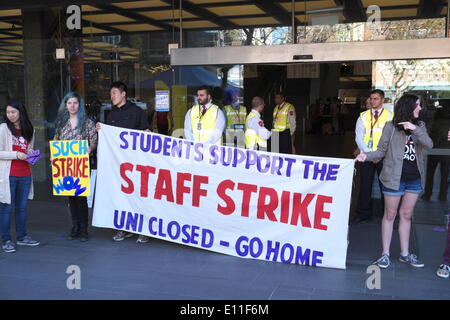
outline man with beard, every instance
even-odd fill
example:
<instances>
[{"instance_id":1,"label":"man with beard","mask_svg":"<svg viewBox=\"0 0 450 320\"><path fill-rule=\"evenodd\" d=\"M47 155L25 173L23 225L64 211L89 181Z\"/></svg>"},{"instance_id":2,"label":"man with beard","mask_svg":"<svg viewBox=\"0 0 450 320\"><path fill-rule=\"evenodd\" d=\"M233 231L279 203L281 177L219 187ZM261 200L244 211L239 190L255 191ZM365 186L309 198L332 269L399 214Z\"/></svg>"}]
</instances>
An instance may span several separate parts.
<instances>
[{"instance_id":1,"label":"man with beard","mask_svg":"<svg viewBox=\"0 0 450 320\"><path fill-rule=\"evenodd\" d=\"M194 105L191 109L189 109L185 117L184 129L185 139L193 141L220 145L222 142L222 137L225 127L225 116L218 106L213 104L210 89L206 86L201 86L197 91L197 100L198 104Z\"/></svg>"}]
</instances>

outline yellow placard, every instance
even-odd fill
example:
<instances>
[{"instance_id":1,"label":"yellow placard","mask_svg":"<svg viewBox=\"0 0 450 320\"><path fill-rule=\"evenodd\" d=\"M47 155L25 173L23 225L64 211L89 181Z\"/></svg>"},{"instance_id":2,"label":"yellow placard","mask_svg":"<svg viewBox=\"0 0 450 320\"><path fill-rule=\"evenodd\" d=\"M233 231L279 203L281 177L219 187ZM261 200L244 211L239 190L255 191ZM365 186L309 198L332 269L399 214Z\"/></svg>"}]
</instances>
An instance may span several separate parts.
<instances>
[{"instance_id":1,"label":"yellow placard","mask_svg":"<svg viewBox=\"0 0 450 320\"><path fill-rule=\"evenodd\" d=\"M53 195L58 196L90 196L90 172L88 148L88 144L87 140L56 140L54 141L50 141L50 155L52 167L52 183Z\"/></svg>"}]
</instances>

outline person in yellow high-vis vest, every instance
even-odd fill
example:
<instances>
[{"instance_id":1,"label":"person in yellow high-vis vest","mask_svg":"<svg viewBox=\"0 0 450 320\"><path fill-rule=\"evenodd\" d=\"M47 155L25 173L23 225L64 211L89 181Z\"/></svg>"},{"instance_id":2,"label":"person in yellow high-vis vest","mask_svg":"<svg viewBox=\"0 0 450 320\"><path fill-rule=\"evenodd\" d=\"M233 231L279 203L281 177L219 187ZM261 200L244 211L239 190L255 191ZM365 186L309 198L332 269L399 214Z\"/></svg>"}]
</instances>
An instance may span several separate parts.
<instances>
[{"instance_id":1,"label":"person in yellow high-vis vest","mask_svg":"<svg viewBox=\"0 0 450 320\"><path fill-rule=\"evenodd\" d=\"M272 131L277 133L279 135L273 135L271 141L271 148L272 152L276 152L277 146L277 141L275 141L274 136L278 136L279 153L292 154L294 149L294 145L296 125L296 116L295 107L291 104L285 101L285 97L284 93L278 93L275 97L276 106L273 112L273 122Z\"/></svg>"},{"instance_id":2,"label":"person in yellow high-vis vest","mask_svg":"<svg viewBox=\"0 0 450 320\"><path fill-rule=\"evenodd\" d=\"M264 100L260 97L257 96L252 99L252 108L251 112L247 115L245 123L245 146L247 149L258 150L267 150L267 141L270 137L272 133L266 129L262 120L261 119L261 114L264 109L265 105Z\"/></svg>"},{"instance_id":3,"label":"person in yellow high-vis vest","mask_svg":"<svg viewBox=\"0 0 450 320\"><path fill-rule=\"evenodd\" d=\"M222 137L225 127L225 118L223 113L218 106L213 104L211 94L210 88L206 86L201 86L197 91L197 98L198 104L194 105L191 109L189 109L185 117L184 130L185 138L194 141L220 145L222 142Z\"/></svg>"},{"instance_id":4,"label":"person in yellow high-vis vest","mask_svg":"<svg viewBox=\"0 0 450 320\"><path fill-rule=\"evenodd\" d=\"M377 150L378 144L381 137L384 126L393 119L393 113L383 107L384 99L384 91L377 89L372 91L369 98L370 108L360 114L356 124L356 135L355 140L360 151L364 153ZM372 191L373 181L376 171L380 176L382 168L382 161L377 161L373 162L365 162L361 163L360 172L360 192L355 216L352 221L354 224L361 223L371 220L373 215L372 210ZM383 196L382 201L383 204Z\"/></svg>"},{"instance_id":5,"label":"person in yellow high-vis vest","mask_svg":"<svg viewBox=\"0 0 450 320\"><path fill-rule=\"evenodd\" d=\"M231 93L231 104L224 106L223 110L226 118L226 127L225 136L226 140L225 144L228 146L244 147L244 139L245 122L247 114L247 108L240 104L238 91Z\"/></svg>"}]
</instances>

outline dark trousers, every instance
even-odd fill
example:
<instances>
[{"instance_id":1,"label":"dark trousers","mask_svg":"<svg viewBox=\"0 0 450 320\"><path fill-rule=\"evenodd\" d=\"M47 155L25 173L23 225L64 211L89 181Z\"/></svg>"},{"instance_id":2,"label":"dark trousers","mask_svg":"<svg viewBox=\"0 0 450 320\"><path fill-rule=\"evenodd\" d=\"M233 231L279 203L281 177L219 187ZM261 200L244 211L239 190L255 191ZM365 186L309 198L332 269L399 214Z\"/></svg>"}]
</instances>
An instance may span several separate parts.
<instances>
[{"instance_id":1,"label":"dark trousers","mask_svg":"<svg viewBox=\"0 0 450 320\"><path fill-rule=\"evenodd\" d=\"M72 226L71 235L87 236L88 220L88 211L87 198L83 197L69 196L69 204L72 220Z\"/></svg>"},{"instance_id":2,"label":"dark trousers","mask_svg":"<svg viewBox=\"0 0 450 320\"><path fill-rule=\"evenodd\" d=\"M287 154L292 154L292 138L290 129L286 129L280 133L280 153Z\"/></svg>"},{"instance_id":3,"label":"dark trousers","mask_svg":"<svg viewBox=\"0 0 450 320\"><path fill-rule=\"evenodd\" d=\"M157 124L157 129L159 134L168 135L168 124Z\"/></svg>"},{"instance_id":4,"label":"dark trousers","mask_svg":"<svg viewBox=\"0 0 450 320\"><path fill-rule=\"evenodd\" d=\"M372 191L373 181L376 171L380 176L382 169L382 160L376 164L372 162L362 162L360 169L360 190L356 212L357 216L366 219L371 219L373 214L372 213ZM382 207L384 212L384 198L382 194ZM380 189L382 191L382 185L378 178Z\"/></svg>"},{"instance_id":5,"label":"dark trousers","mask_svg":"<svg viewBox=\"0 0 450 320\"><path fill-rule=\"evenodd\" d=\"M449 174L450 156L446 156L430 155L428 157L426 179L425 192L424 196L431 196L433 188L434 176L436 169L438 164L440 164L440 169L441 177L440 181L439 198L446 198L448 189L448 181L447 181Z\"/></svg>"}]
</instances>

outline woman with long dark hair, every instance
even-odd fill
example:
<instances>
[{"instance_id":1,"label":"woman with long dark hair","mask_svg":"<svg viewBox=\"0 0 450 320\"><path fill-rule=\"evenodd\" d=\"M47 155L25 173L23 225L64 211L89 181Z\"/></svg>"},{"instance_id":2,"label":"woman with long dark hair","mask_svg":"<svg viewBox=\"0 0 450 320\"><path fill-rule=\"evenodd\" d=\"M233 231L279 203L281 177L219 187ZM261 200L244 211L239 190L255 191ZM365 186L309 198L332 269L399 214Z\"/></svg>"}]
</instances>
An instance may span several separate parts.
<instances>
[{"instance_id":1,"label":"woman with long dark hair","mask_svg":"<svg viewBox=\"0 0 450 320\"><path fill-rule=\"evenodd\" d=\"M399 229L401 253L399 258L400 262L406 263L416 267L425 267L416 255L410 253L409 246L411 223L413 213L416 202L425 185L424 150L433 148L433 143L428 134L424 122L419 120L419 114L421 109L420 100L416 95L406 94L400 98L395 106L393 120L385 125L377 150L372 152L358 154L355 160L363 162L383 159L383 168L379 178L382 184L382 191L384 195L385 209L382 224L382 241L383 249L382 256L374 263L383 268L390 267L390 245L392 237L394 221L399 207L400 220Z\"/></svg>"},{"instance_id":2,"label":"woman with long dark hair","mask_svg":"<svg viewBox=\"0 0 450 320\"><path fill-rule=\"evenodd\" d=\"M17 245L30 246L36 246L40 243L28 236L26 227L27 215L27 200L33 198L33 186L30 166L27 161L28 155L33 151L34 137L34 129L32 124L28 117L27 112L23 104L18 101L8 101L6 109L5 123L0 124L0 222L3 245L2 247L4 251L9 253L17 251L15 245L12 241L10 233L12 206L15 205L15 213Z\"/></svg>"},{"instance_id":3,"label":"woman with long dark hair","mask_svg":"<svg viewBox=\"0 0 450 320\"><path fill-rule=\"evenodd\" d=\"M56 131L54 140L88 140L89 148L88 153L91 154L97 146L97 133L95 127L95 123L87 117L83 98L77 92L69 92L63 99L59 108L56 123ZM80 196L69 196L69 204L72 220L72 228L70 233L67 237L68 241L78 238L83 242L88 241L88 235L87 231L88 225L88 211L87 198Z\"/></svg>"}]
</instances>

